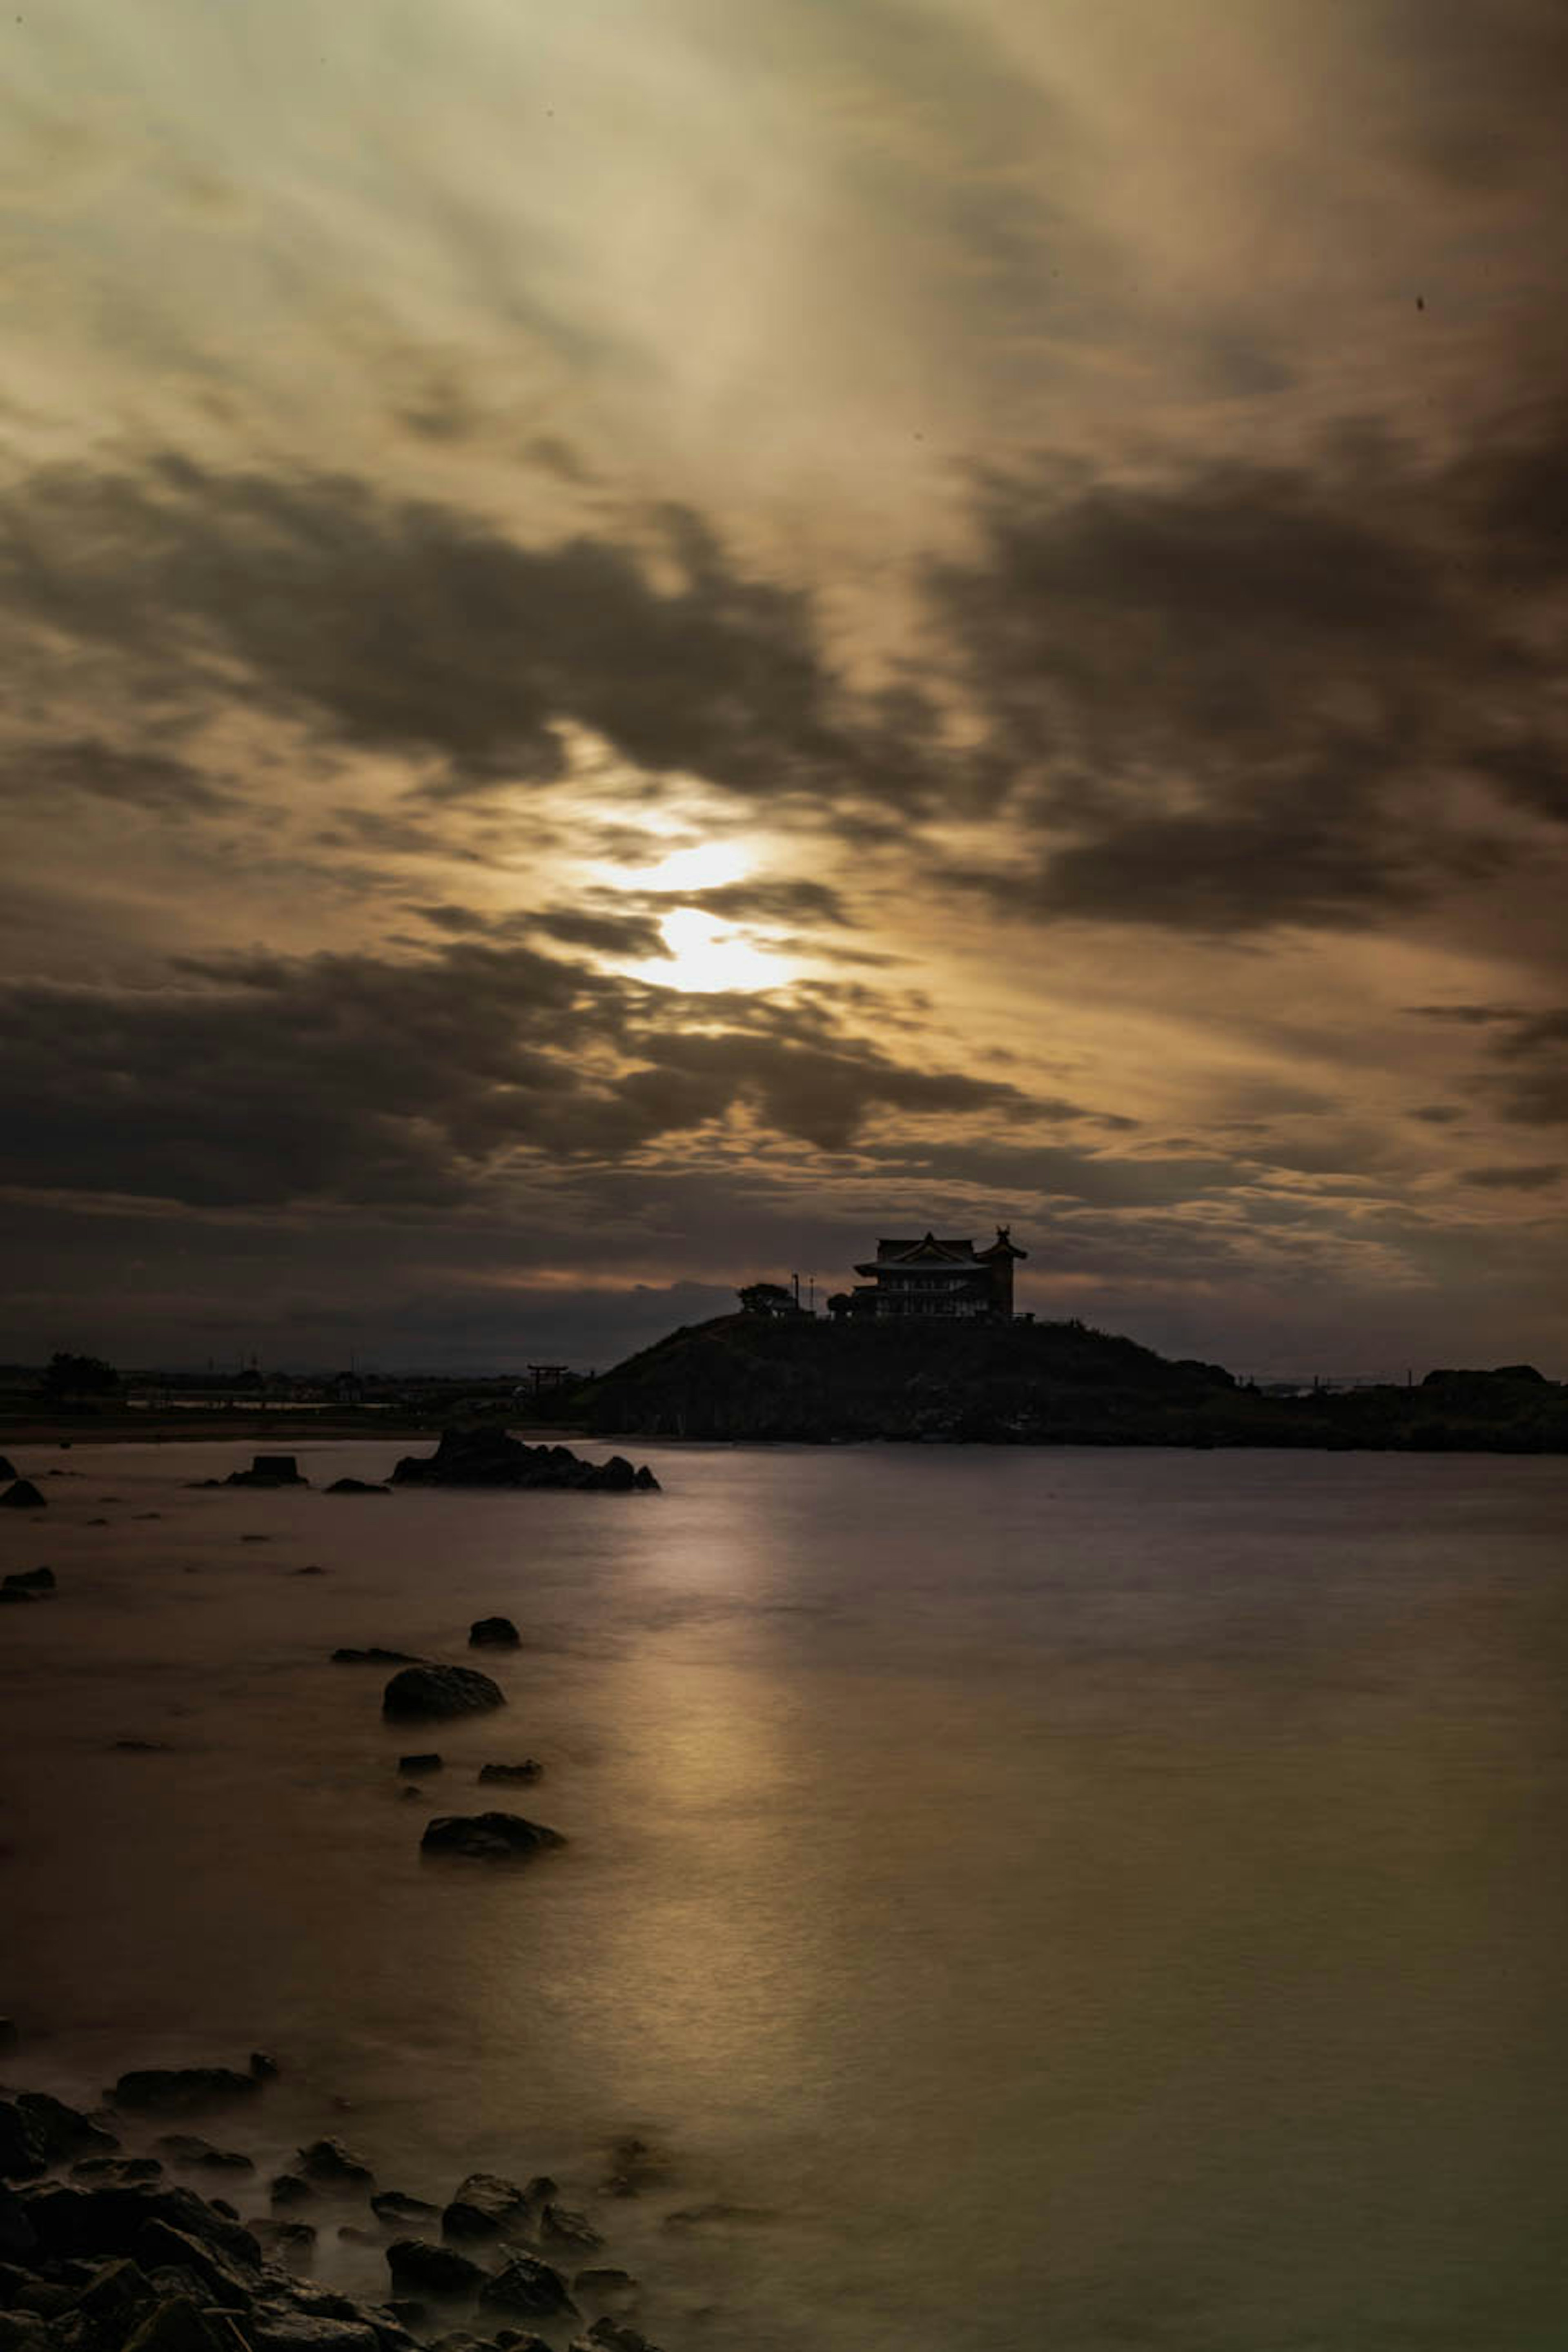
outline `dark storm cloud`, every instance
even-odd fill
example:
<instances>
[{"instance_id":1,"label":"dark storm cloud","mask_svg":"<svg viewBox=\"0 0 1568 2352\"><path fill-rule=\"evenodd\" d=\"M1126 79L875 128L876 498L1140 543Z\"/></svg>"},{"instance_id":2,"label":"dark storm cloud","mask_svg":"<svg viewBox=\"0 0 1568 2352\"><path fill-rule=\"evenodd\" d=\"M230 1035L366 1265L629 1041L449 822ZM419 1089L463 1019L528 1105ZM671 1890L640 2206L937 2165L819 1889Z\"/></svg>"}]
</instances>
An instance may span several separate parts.
<instances>
[{"instance_id":1,"label":"dark storm cloud","mask_svg":"<svg viewBox=\"0 0 1568 2352\"><path fill-rule=\"evenodd\" d=\"M1532 1191L1543 1189L1552 1184L1565 1173L1562 1163L1542 1164L1489 1165L1459 1171L1460 1181L1484 1189L1511 1191Z\"/></svg>"},{"instance_id":2,"label":"dark storm cloud","mask_svg":"<svg viewBox=\"0 0 1568 2352\"><path fill-rule=\"evenodd\" d=\"M22 624L127 656L187 714L238 692L337 743L441 766L448 793L500 779L554 779L563 770L557 722L578 721L647 769L685 768L739 793L916 795L925 772L918 740L889 740L887 709L854 716L820 656L810 601L802 593L737 574L699 518L680 509L660 509L648 551L679 572L679 585L656 587L638 548L583 537L535 550L452 506L389 498L345 476L219 474L172 457L137 477L55 471L14 494L0 551L0 592Z\"/></svg>"},{"instance_id":3,"label":"dark storm cloud","mask_svg":"<svg viewBox=\"0 0 1568 2352\"><path fill-rule=\"evenodd\" d=\"M125 750L95 736L87 736L37 744L0 761L0 797L38 808L73 793L165 814L205 815L229 809L234 800L189 762L165 753Z\"/></svg>"},{"instance_id":4,"label":"dark storm cloud","mask_svg":"<svg viewBox=\"0 0 1568 2352\"><path fill-rule=\"evenodd\" d=\"M1024 1114L1027 1099L1003 1082L900 1064L866 1041L837 1035L824 1012L728 999L730 1028L713 1034L714 999L694 1002L705 1034L683 1034L693 1001L597 975L528 949L462 943L418 961L325 954L305 959L181 959L170 987L119 990L13 985L0 1003L0 1091L29 1110L9 1139L7 1180L19 1186L144 1195L213 1205L454 1201L519 1151L563 1161L626 1152L747 1107L768 1130L831 1150L845 1148L878 1112Z\"/></svg>"},{"instance_id":5,"label":"dark storm cloud","mask_svg":"<svg viewBox=\"0 0 1568 2352\"><path fill-rule=\"evenodd\" d=\"M1020 856L960 876L1007 909L1236 937L1289 923L1342 928L1492 875L1514 854L1501 824L1445 817L1441 795L1455 778L1539 818L1568 819L1557 610L1568 585L1568 478L1555 412L1542 411L1479 461L1426 469L1373 435L1342 435L1310 465L1207 462L1155 481L1113 482L1059 467L981 485L979 558L934 566L929 581L991 731L984 756Z\"/></svg>"}]
</instances>

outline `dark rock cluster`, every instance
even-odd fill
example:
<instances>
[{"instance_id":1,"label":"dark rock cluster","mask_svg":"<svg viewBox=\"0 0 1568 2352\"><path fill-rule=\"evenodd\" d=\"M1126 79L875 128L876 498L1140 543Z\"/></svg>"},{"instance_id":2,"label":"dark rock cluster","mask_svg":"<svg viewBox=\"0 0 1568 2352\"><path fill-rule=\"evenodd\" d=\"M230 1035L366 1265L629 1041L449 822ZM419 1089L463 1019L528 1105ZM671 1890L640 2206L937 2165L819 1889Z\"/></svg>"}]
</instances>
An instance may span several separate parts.
<instances>
[{"instance_id":1,"label":"dark rock cluster","mask_svg":"<svg viewBox=\"0 0 1568 2352\"><path fill-rule=\"evenodd\" d=\"M552 2352L530 2323L577 2327L569 2352L658 2352L637 2328L611 2314L637 2298L637 2281L615 2267L579 2268L570 2279L549 2255L598 2249L601 2237L587 2219L558 2206L556 2183L542 2175L521 2187L494 2173L469 2174L444 2209L395 2190L376 2190L369 2167L334 2138L310 2142L271 2186L272 2204L342 2210L345 2200L368 2208L368 2223L340 2222L339 2238L384 2248L390 2292L386 2301L362 2301L311 2283L279 2258L309 2266L319 2234L315 2222L269 2214L242 2222L233 2207L164 2179L164 2160L179 2170L254 2172L252 2159L184 2133L163 2134L155 2155L124 2154L106 2124L40 2092L0 2095L0 2352ZM162 2105L172 2083L227 2086L266 2080L222 2067L138 2071L115 2086L161 2084L150 2105ZM584 2326L584 2305L599 2315Z\"/></svg>"},{"instance_id":2,"label":"dark rock cluster","mask_svg":"<svg viewBox=\"0 0 1568 2352\"><path fill-rule=\"evenodd\" d=\"M434 1456L403 1456L391 1474L394 1485L563 1489L605 1492L658 1491L658 1480L646 1465L637 1468L618 1454L597 1465L583 1460L565 1446L555 1444L531 1446L498 1429L445 1430Z\"/></svg>"}]
</instances>

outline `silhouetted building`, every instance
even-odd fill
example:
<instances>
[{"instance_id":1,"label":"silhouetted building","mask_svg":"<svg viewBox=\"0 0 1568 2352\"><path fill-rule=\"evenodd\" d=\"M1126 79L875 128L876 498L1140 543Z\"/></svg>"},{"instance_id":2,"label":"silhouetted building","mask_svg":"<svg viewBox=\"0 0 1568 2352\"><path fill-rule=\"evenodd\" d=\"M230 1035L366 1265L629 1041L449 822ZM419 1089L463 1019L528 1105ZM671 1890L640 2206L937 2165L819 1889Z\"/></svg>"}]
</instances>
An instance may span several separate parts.
<instances>
[{"instance_id":1,"label":"silhouetted building","mask_svg":"<svg viewBox=\"0 0 1568 2352\"><path fill-rule=\"evenodd\" d=\"M1007 1228L998 1226L994 1243L979 1252L970 1238L938 1237L929 1231L921 1238L879 1238L875 1260L855 1266L863 1284L828 1302L834 1312L888 1318L906 1317L963 1318L1013 1317L1014 1263L1028 1255L1012 1244Z\"/></svg>"}]
</instances>

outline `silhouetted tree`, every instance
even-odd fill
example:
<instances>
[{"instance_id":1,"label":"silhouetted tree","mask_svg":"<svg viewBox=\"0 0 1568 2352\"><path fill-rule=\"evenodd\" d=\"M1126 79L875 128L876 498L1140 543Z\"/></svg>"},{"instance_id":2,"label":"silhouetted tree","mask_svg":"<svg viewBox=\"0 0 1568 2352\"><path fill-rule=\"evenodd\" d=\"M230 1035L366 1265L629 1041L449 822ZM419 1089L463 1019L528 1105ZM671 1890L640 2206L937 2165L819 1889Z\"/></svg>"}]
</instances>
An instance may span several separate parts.
<instances>
[{"instance_id":1,"label":"silhouetted tree","mask_svg":"<svg viewBox=\"0 0 1568 2352\"><path fill-rule=\"evenodd\" d=\"M790 1289L776 1283L762 1281L741 1287L737 1293L743 1313L769 1317L794 1316L801 1311Z\"/></svg>"},{"instance_id":2,"label":"silhouetted tree","mask_svg":"<svg viewBox=\"0 0 1568 2352\"><path fill-rule=\"evenodd\" d=\"M110 1362L96 1357L58 1350L53 1354L43 1376L42 1391L53 1401L62 1402L74 1397L98 1397L118 1392L121 1385L119 1373Z\"/></svg>"}]
</instances>

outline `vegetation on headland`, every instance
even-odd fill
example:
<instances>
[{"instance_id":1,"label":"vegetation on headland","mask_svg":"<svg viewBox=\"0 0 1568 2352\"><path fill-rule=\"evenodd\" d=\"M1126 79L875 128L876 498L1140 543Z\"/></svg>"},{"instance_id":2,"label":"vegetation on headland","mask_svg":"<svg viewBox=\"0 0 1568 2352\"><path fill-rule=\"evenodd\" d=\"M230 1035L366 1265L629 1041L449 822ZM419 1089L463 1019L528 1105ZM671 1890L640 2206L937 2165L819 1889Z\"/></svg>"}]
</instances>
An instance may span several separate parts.
<instances>
[{"instance_id":1,"label":"vegetation on headland","mask_svg":"<svg viewBox=\"0 0 1568 2352\"><path fill-rule=\"evenodd\" d=\"M961 1443L1289 1447L1551 1453L1568 1451L1568 1389L1521 1365L1493 1370L1431 1372L1420 1385L1370 1387L1279 1396L1240 1382L1221 1367L1192 1360L1171 1361L1131 1340L1072 1322L825 1321L742 1313L678 1330L572 1394L565 1408L593 1433L731 1440L821 1442L874 1439Z\"/></svg>"}]
</instances>

